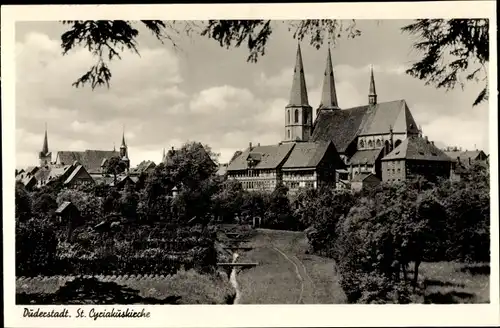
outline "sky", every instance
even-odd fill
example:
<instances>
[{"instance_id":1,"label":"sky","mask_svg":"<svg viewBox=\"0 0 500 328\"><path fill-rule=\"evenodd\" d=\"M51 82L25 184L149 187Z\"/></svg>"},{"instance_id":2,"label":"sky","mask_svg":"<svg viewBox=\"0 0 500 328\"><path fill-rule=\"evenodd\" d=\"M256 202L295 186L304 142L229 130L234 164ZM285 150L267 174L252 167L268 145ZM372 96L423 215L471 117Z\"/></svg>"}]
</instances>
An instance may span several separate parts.
<instances>
[{"instance_id":1,"label":"sky","mask_svg":"<svg viewBox=\"0 0 500 328\"><path fill-rule=\"evenodd\" d=\"M160 161L163 148L178 147L188 141L200 141L220 154L219 162L227 162L237 150L244 150L249 143L276 144L284 138L285 107L288 101L297 46L297 42L284 24L276 21L264 55L255 63L247 63L248 50L244 47L229 50L220 46L216 41L200 36L177 36L175 49L167 40L163 45L141 27L138 41L140 56L130 52L122 53L122 59L111 62L112 76L110 88L103 87L92 91L90 87L76 88L71 84L96 62L86 49L78 48L63 57L60 42L61 35L67 27L58 22L16 22L16 167L37 165L46 122L48 127L49 149L55 155L58 150L118 149L124 129L132 167L144 160ZM366 104L368 100L369 68L373 65L379 102L405 99L423 134L440 146L460 146L466 149L483 149L488 153L488 103L472 108L473 101L483 86L475 83L448 92L429 86L404 72L419 56L412 48L413 39L399 31L410 20L356 21L362 35L353 39L342 37L331 47L339 106L345 108ZM326 61L326 47L317 50L304 41L301 45L310 105L317 109Z\"/></svg>"}]
</instances>

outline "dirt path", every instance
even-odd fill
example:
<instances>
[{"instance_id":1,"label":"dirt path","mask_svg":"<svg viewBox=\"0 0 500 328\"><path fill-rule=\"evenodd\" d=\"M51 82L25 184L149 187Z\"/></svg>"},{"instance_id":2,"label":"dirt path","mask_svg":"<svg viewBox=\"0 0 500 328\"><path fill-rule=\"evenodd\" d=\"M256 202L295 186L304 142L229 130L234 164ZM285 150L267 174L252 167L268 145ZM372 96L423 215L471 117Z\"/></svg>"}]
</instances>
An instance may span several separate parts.
<instances>
[{"instance_id":1,"label":"dirt path","mask_svg":"<svg viewBox=\"0 0 500 328\"><path fill-rule=\"evenodd\" d=\"M254 249L240 254L242 261L258 262L259 266L249 269L245 269L238 274L238 281L241 294L241 303L248 304L340 304L345 303L345 295L338 282L338 278L335 273L332 259L306 254L307 242L302 232L279 231L273 230L257 229L256 235L246 245Z\"/></svg>"}]
</instances>

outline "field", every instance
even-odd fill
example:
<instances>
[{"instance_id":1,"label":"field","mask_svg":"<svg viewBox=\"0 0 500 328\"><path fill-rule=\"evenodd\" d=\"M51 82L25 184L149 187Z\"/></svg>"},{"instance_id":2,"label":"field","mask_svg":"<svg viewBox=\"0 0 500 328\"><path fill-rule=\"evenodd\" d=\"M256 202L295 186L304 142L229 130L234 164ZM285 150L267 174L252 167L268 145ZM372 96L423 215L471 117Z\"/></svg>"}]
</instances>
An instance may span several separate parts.
<instances>
[{"instance_id":1,"label":"field","mask_svg":"<svg viewBox=\"0 0 500 328\"><path fill-rule=\"evenodd\" d=\"M241 245L253 248L246 251L238 251L239 257L238 262L257 262L258 266L238 271L237 278L241 298L238 304L346 304L346 297L339 283L339 277L332 259L306 254L307 242L303 232L295 232L258 229L253 231L250 239ZM59 304L131 304L135 303L156 304L228 304L234 299L235 291L225 274L202 275L193 271L181 271L171 276L154 276L150 275L113 277L107 276L96 276L84 292L79 286L75 287L74 277L55 276L16 279L16 294L44 295L53 301L56 295ZM421 263L419 281L422 288L416 303L489 303L489 264L469 264L446 262L438 263ZM28 304L31 296L25 295L18 300L18 304ZM73 284L71 295L63 291L66 283ZM226 252L223 262L229 261L230 257Z\"/></svg>"}]
</instances>

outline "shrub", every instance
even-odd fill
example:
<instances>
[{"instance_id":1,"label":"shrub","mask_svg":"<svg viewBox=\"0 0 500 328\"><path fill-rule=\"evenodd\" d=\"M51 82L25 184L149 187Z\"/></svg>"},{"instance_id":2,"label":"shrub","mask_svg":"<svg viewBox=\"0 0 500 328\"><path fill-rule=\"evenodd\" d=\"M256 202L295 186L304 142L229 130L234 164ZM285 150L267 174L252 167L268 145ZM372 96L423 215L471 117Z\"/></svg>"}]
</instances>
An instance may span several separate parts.
<instances>
[{"instance_id":1,"label":"shrub","mask_svg":"<svg viewBox=\"0 0 500 328\"><path fill-rule=\"evenodd\" d=\"M18 276L26 276L49 275L53 273L56 266L56 260L57 238L53 231L54 227L46 221L32 219L25 222L16 222L16 274Z\"/></svg>"}]
</instances>

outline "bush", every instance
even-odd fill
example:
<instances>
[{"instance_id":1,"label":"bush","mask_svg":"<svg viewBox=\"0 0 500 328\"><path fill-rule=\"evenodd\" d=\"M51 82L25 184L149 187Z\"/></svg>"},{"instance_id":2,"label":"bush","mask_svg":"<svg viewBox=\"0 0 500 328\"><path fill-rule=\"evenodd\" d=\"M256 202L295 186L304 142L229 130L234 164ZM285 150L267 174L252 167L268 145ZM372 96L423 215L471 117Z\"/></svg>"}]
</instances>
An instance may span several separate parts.
<instances>
[{"instance_id":1,"label":"bush","mask_svg":"<svg viewBox=\"0 0 500 328\"><path fill-rule=\"evenodd\" d=\"M57 238L53 231L54 227L46 221L32 219L25 222L16 222L16 276L27 276L31 277L39 275L52 275L56 266L56 260Z\"/></svg>"}]
</instances>

